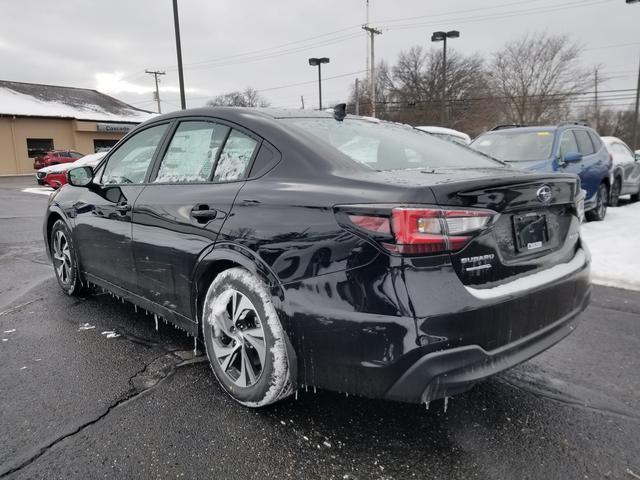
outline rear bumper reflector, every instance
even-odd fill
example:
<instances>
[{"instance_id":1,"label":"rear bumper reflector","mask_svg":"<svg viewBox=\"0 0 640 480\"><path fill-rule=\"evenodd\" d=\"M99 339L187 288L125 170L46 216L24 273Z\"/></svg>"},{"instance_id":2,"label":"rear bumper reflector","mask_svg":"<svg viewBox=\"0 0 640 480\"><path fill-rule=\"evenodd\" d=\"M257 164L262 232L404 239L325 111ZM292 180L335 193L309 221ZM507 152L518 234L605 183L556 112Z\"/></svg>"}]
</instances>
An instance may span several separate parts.
<instances>
[{"instance_id":1,"label":"rear bumper reflector","mask_svg":"<svg viewBox=\"0 0 640 480\"><path fill-rule=\"evenodd\" d=\"M483 300L496 299L538 288L539 287L557 280L573 273L584 267L588 262L588 256L583 249L579 249L573 258L569 262L557 265L550 268L512 281L492 288L485 289L481 289L465 286L466 290L475 297Z\"/></svg>"}]
</instances>

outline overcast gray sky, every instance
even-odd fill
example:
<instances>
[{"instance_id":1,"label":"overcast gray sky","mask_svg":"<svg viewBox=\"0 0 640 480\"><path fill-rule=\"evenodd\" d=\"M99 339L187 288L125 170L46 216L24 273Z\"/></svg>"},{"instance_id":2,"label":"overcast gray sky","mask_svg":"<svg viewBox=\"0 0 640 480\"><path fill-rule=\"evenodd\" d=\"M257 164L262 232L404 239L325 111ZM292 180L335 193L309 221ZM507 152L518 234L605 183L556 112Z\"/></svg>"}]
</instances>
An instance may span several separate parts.
<instances>
[{"instance_id":1,"label":"overcast gray sky","mask_svg":"<svg viewBox=\"0 0 640 480\"><path fill-rule=\"evenodd\" d=\"M249 86L256 88L275 106L299 108L302 94L308 107L317 106L317 71L306 63L309 56L328 56L332 62L323 68L324 99L345 100L356 76L365 69L365 36L360 27L365 21L365 0L280 1L236 0L179 0L187 107L201 106L214 95ZM171 0L120 0L98 1L74 0L0 0L0 79L93 88L112 95L141 108L155 109L152 95L153 79L144 69L161 69L167 72L162 81L163 111L173 110L179 107L178 83ZM601 89L634 89L640 54L640 3L627 5L624 0L370 0L371 22L384 31L376 40L376 58L394 62L399 52L417 43L430 48L429 38L431 31L459 29L462 37L451 42L450 46L466 54L486 55L526 33L544 30L567 34L584 46L582 59L585 66L601 65L601 74L610 78ZM612 105L626 102L610 100Z\"/></svg>"}]
</instances>

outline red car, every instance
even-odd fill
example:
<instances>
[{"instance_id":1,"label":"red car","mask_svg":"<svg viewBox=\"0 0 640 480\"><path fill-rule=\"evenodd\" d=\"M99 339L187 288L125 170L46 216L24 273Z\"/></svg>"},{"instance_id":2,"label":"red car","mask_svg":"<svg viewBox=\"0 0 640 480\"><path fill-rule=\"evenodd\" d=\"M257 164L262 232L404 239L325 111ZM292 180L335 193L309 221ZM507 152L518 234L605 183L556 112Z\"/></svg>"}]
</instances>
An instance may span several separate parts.
<instances>
[{"instance_id":1,"label":"red car","mask_svg":"<svg viewBox=\"0 0 640 480\"><path fill-rule=\"evenodd\" d=\"M87 166L96 167L107 153L106 151L93 154L87 155L72 163L68 163L54 167L48 168L43 171L37 172L43 174L42 178L37 177L39 183L43 185L47 185L56 190L67 183L67 173L70 169L82 166Z\"/></svg>"},{"instance_id":2,"label":"red car","mask_svg":"<svg viewBox=\"0 0 640 480\"><path fill-rule=\"evenodd\" d=\"M38 169L49 166L64 163L68 163L73 162L84 156L82 153L69 150L54 150L48 152L41 156L36 157L34 160L34 169L38 170Z\"/></svg>"}]
</instances>

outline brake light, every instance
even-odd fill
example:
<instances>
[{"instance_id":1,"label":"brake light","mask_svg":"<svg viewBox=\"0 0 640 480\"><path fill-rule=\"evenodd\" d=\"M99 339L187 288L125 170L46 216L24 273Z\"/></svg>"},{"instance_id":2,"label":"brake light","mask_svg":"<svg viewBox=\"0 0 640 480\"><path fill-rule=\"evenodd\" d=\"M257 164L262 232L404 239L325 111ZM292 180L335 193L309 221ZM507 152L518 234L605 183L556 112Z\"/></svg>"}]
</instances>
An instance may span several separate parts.
<instances>
[{"instance_id":1,"label":"brake light","mask_svg":"<svg viewBox=\"0 0 640 480\"><path fill-rule=\"evenodd\" d=\"M352 225L367 233L380 243L383 248L392 253L403 255L414 255L451 252L462 249L471 239L475 233L487 226L494 217L495 212L488 210L451 209L434 207L407 208L403 207L387 209L386 214L380 214L380 208L371 207L372 210L376 210L376 214L368 215L364 213L349 214L348 217Z\"/></svg>"}]
</instances>

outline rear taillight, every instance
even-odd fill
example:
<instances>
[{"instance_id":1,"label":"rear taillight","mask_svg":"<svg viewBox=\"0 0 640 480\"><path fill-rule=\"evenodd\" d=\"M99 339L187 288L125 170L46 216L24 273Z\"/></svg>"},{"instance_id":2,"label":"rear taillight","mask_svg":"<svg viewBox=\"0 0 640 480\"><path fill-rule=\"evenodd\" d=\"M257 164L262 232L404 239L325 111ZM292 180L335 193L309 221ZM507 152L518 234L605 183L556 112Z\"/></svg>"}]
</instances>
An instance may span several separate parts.
<instances>
[{"instance_id":1,"label":"rear taillight","mask_svg":"<svg viewBox=\"0 0 640 480\"><path fill-rule=\"evenodd\" d=\"M402 207L394 208L374 207L358 206L358 211L346 213L350 207L340 207L351 225L370 236L389 252L402 255L419 255L450 252L462 249L474 235L491 223L496 213L489 210L453 209L434 207ZM370 208L370 213L361 210Z\"/></svg>"}]
</instances>

